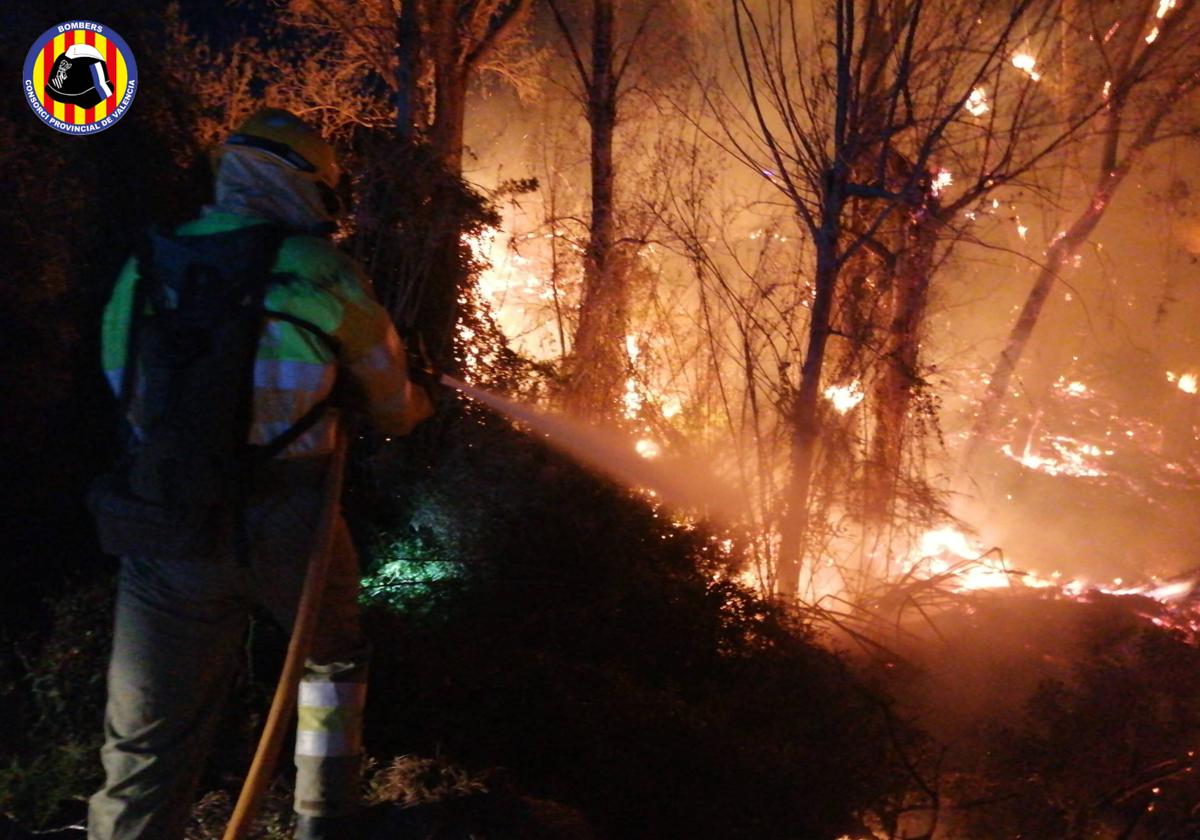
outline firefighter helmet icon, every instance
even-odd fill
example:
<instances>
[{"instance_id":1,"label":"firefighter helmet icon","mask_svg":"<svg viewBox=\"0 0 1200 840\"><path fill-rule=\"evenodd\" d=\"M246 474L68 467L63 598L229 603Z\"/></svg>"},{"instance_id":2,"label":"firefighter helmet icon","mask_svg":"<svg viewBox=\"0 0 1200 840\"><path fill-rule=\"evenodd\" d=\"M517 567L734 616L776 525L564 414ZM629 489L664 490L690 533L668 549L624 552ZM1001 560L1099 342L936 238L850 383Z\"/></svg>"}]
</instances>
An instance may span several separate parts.
<instances>
[{"instance_id":1,"label":"firefighter helmet icon","mask_svg":"<svg viewBox=\"0 0 1200 840\"><path fill-rule=\"evenodd\" d=\"M112 95L112 84L106 60L95 47L87 44L73 44L54 60L46 90L47 95L56 101L84 108L92 108Z\"/></svg>"},{"instance_id":2,"label":"firefighter helmet icon","mask_svg":"<svg viewBox=\"0 0 1200 840\"><path fill-rule=\"evenodd\" d=\"M138 72L135 57L124 39L108 26L89 20L72 20L50 27L30 46L24 63L22 85L25 100L39 120L54 130L70 135L88 135L111 128L129 112L138 87Z\"/></svg>"}]
</instances>

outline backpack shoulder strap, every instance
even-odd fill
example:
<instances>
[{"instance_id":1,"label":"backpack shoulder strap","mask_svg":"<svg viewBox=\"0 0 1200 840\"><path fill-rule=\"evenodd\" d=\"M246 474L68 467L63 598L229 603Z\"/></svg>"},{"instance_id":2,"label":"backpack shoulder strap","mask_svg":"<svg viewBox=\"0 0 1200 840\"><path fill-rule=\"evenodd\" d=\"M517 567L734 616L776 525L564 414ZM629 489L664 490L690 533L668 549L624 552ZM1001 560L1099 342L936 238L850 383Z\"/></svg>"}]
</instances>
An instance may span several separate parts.
<instances>
[{"instance_id":1,"label":"backpack shoulder strap","mask_svg":"<svg viewBox=\"0 0 1200 840\"><path fill-rule=\"evenodd\" d=\"M321 341L332 354L338 356L342 344L333 336L312 322L308 320L292 314L276 310L264 309L264 314L267 318L288 322L305 330Z\"/></svg>"},{"instance_id":2,"label":"backpack shoulder strap","mask_svg":"<svg viewBox=\"0 0 1200 840\"><path fill-rule=\"evenodd\" d=\"M343 388L341 378L337 377L333 388L329 394L310 407L301 418L290 427L266 444L256 447L255 458L261 461L269 460L282 452L316 424L326 412L342 405ZM324 344L337 360L341 345L337 339L310 321L291 314L274 310L263 310L266 317L291 323L309 332Z\"/></svg>"},{"instance_id":3,"label":"backpack shoulder strap","mask_svg":"<svg viewBox=\"0 0 1200 840\"><path fill-rule=\"evenodd\" d=\"M122 418L125 418L131 404L136 383L141 326L144 315L147 279L139 274L135 280L127 333L125 359L121 374L120 390L118 396L119 408Z\"/></svg>"},{"instance_id":4,"label":"backpack shoulder strap","mask_svg":"<svg viewBox=\"0 0 1200 840\"><path fill-rule=\"evenodd\" d=\"M281 453L308 431L330 410L339 407L343 404L343 390L341 378L337 377L330 393L310 407L294 424L267 443L253 448L253 458L260 463L270 460ZM306 331L322 343L336 360L340 357L341 343L332 335L311 321L290 313L263 307L263 318L284 321ZM284 237L280 237L278 248L282 246Z\"/></svg>"},{"instance_id":5,"label":"backpack shoulder strap","mask_svg":"<svg viewBox=\"0 0 1200 840\"><path fill-rule=\"evenodd\" d=\"M118 397L121 415L124 420L131 403L136 383L141 328L144 317L148 292L155 284L153 264L155 247L155 238L167 234L166 229L159 224L145 228L140 238L134 254L137 271L132 298L126 342L125 360Z\"/></svg>"}]
</instances>

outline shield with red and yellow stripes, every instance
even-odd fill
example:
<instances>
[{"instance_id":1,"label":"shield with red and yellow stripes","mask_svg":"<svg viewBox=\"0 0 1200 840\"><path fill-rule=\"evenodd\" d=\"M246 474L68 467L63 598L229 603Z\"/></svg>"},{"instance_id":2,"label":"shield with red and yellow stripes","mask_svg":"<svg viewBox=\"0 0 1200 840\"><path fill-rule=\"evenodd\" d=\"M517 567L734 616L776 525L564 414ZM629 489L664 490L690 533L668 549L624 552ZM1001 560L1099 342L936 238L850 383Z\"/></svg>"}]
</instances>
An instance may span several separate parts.
<instances>
[{"instance_id":1,"label":"shield with red and yellow stripes","mask_svg":"<svg viewBox=\"0 0 1200 840\"><path fill-rule=\"evenodd\" d=\"M137 66L132 52L125 41L109 27L90 21L69 21L50 28L31 46L25 62L23 84L26 101L41 120L54 129L67 134L91 134L111 127L128 112L137 89Z\"/></svg>"}]
</instances>

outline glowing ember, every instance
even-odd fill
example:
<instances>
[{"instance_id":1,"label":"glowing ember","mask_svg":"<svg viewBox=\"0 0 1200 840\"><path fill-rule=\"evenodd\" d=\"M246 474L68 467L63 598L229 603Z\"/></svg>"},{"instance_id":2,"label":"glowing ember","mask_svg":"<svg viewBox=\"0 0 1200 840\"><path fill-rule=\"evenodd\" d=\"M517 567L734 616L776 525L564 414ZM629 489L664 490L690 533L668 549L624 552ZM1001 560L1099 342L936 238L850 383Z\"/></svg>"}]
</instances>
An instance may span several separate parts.
<instances>
[{"instance_id":1,"label":"glowing ember","mask_svg":"<svg viewBox=\"0 0 1200 840\"><path fill-rule=\"evenodd\" d=\"M1085 383L1078 381L1067 381L1065 377L1059 377L1055 385L1057 391L1067 398L1080 398L1088 396L1091 392L1089 388Z\"/></svg>"},{"instance_id":2,"label":"glowing ember","mask_svg":"<svg viewBox=\"0 0 1200 840\"><path fill-rule=\"evenodd\" d=\"M623 398L624 417L627 419L632 419L636 418L641 410L643 403L643 399L637 388L635 380L631 377L626 380L625 392Z\"/></svg>"},{"instance_id":3,"label":"glowing ember","mask_svg":"<svg viewBox=\"0 0 1200 840\"><path fill-rule=\"evenodd\" d=\"M931 190L935 196L940 194L947 188L953 185L953 175L949 170L943 169L939 169L931 184Z\"/></svg>"},{"instance_id":4,"label":"glowing ember","mask_svg":"<svg viewBox=\"0 0 1200 840\"><path fill-rule=\"evenodd\" d=\"M981 87L977 87L973 89L964 106L967 111L973 116L979 117L987 113L990 109L986 91Z\"/></svg>"},{"instance_id":5,"label":"glowing ember","mask_svg":"<svg viewBox=\"0 0 1200 840\"><path fill-rule=\"evenodd\" d=\"M1175 381L1178 388L1183 392L1194 395L1198 393L1200 381L1195 373L1187 373L1179 376L1177 381L1173 379L1171 374L1168 374L1169 381Z\"/></svg>"},{"instance_id":6,"label":"glowing ember","mask_svg":"<svg viewBox=\"0 0 1200 840\"><path fill-rule=\"evenodd\" d=\"M865 394L860 381L856 380L848 385L830 386L824 391L824 396L832 403L835 410L841 414L846 414L863 401Z\"/></svg>"},{"instance_id":7,"label":"glowing ember","mask_svg":"<svg viewBox=\"0 0 1200 840\"><path fill-rule=\"evenodd\" d=\"M1155 13L1155 18L1160 21L1165 17L1167 13L1176 8L1178 0L1159 0ZM1145 42L1150 45L1156 41L1160 33L1159 27L1155 25L1145 38Z\"/></svg>"},{"instance_id":8,"label":"glowing ember","mask_svg":"<svg viewBox=\"0 0 1200 840\"><path fill-rule=\"evenodd\" d=\"M1036 59L1032 54L1022 52L1013 55L1011 62L1014 67L1026 73L1035 82L1040 80L1041 75L1036 69Z\"/></svg>"},{"instance_id":9,"label":"glowing ember","mask_svg":"<svg viewBox=\"0 0 1200 840\"><path fill-rule=\"evenodd\" d=\"M1097 446L1085 443L1064 435L1057 435L1049 438L1047 442L1054 454L1043 455L1033 451L1031 446L1026 448L1023 454L1017 456L1010 445L1006 444L1000 449L1005 455L1017 461L1027 468L1041 472L1051 476L1065 476L1081 478L1103 477L1108 473L1098 466L1096 459L1114 454L1112 450L1103 450Z\"/></svg>"}]
</instances>

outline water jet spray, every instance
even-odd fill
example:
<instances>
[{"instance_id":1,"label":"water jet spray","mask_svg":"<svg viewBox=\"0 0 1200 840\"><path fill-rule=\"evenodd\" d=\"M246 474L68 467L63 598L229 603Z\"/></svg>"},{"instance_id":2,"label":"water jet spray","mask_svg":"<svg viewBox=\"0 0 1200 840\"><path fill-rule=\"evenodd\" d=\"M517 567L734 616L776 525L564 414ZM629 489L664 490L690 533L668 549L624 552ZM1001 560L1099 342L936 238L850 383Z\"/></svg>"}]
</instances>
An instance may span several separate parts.
<instances>
[{"instance_id":1,"label":"water jet spray","mask_svg":"<svg viewBox=\"0 0 1200 840\"><path fill-rule=\"evenodd\" d=\"M579 462L632 490L646 492L656 500L674 509L693 511L704 517L732 523L741 518L745 511L744 498L703 465L694 461L666 455L650 459L638 453L637 445L631 438L615 430L602 428L564 415L545 412L498 395L443 374L439 381L539 435L555 448Z\"/></svg>"}]
</instances>

